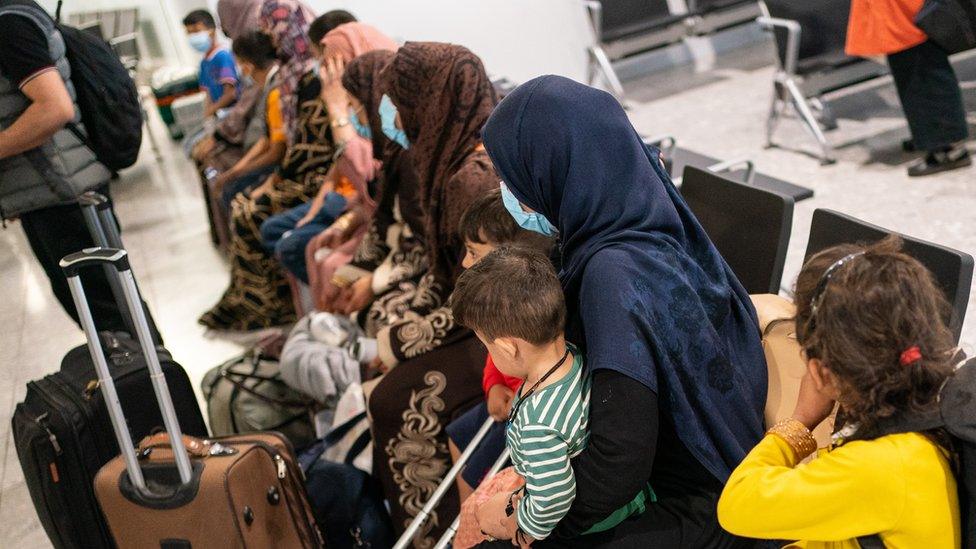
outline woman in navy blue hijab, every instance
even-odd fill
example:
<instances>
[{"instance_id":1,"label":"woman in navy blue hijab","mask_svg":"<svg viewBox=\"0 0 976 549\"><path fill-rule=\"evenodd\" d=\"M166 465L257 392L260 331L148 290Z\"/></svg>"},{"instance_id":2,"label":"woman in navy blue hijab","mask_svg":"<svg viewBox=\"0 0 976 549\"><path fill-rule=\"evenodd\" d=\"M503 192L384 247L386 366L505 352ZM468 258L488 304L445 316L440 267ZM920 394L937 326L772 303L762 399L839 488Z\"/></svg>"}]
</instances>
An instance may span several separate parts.
<instances>
[{"instance_id":1,"label":"woman in navy blue hijab","mask_svg":"<svg viewBox=\"0 0 976 549\"><path fill-rule=\"evenodd\" d=\"M484 144L498 174L525 209L540 213L558 229L563 263L560 272L570 314L568 337L582 347L593 375L589 447L572 463L577 480L577 497L570 512L544 546L564 544L630 500L649 480L659 499L643 514L598 537L586 536L578 544L644 547L730 547L742 542L721 531L715 516L715 503L731 471L762 436L767 374L755 312L748 296L679 195L659 161L659 152L644 145L617 101L608 94L561 77L544 76L525 83L500 103L483 129Z\"/></svg>"}]
</instances>

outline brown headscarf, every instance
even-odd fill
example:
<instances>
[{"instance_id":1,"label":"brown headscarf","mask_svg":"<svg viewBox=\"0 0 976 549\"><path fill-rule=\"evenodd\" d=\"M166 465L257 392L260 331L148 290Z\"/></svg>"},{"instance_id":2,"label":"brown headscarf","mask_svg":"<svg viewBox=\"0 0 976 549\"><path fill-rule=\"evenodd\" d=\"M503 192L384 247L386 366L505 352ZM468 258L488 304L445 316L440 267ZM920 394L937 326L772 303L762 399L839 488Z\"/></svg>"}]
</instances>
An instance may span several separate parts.
<instances>
[{"instance_id":1,"label":"brown headscarf","mask_svg":"<svg viewBox=\"0 0 976 549\"><path fill-rule=\"evenodd\" d=\"M382 161L384 148L389 140L382 131L382 126L379 114L379 104L383 94L383 90L378 81L381 72L395 55L393 51L383 50L376 50L357 57L346 65L342 79L343 87L362 104L368 118L372 141L374 158Z\"/></svg>"},{"instance_id":2,"label":"brown headscarf","mask_svg":"<svg viewBox=\"0 0 976 549\"><path fill-rule=\"evenodd\" d=\"M347 63L359 56L374 50L386 50L393 51L397 50L397 43L374 27L360 22L349 22L341 25L328 32L319 43L323 47L325 59L338 55Z\"/></svg>"},{"instance_id":3,"label":"brown headscarf","mask_svg":"<svg viewBox=\"0 0 976 549\"><path fill-rule=\"evenodd\" d=\"M217 7L217 13L221 28L226 36L233 41L248 31L257 29L259 16L263 0L218 0Z\"/></svg>"},{"instance_id":4,"label":"brown headscarf","mask_svg":"<svg viewBox=\"0 0 976 549\"><path fill-rule=\"evenodd\" d=\"M498 178L481 146L480 132L497 101L495 92L479 58L465 47L450 44L426 42L408 42L401 48L380 77L381 86L397 107L405 131L421 186L421 192L427 213L426 240L437 275L453 278L460 259L457 248L460 241L456 233L459 218L468 205L489 188L498 187Z\"/></svg>"}]
</instances>

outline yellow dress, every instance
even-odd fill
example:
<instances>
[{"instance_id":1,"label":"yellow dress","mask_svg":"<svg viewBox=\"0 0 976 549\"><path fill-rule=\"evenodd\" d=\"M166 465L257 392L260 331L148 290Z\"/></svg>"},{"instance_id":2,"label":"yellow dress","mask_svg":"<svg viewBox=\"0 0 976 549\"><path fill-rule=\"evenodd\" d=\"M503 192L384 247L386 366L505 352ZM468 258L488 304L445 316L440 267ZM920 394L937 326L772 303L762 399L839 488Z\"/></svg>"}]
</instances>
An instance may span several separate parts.
<instances>
[{"instance_id":1,"label":"yellow dress","mask_svg":"<svg viewBox=\"0 0 976 549\"><path fill-rule=\"evenodd\" d=\"M718 504L718 517L723 528L736 535L767 539L801 540L785 547L813 549L858 549L857 537L879 533L888 549L951 549L960 547L961 537L956 484L945 451L920 433L893 434L869 441L853 441L820 454L816 459L799 465L790 446L778 436L768 435L753 449L731 475Z\"/></svg>"}]
</instances>

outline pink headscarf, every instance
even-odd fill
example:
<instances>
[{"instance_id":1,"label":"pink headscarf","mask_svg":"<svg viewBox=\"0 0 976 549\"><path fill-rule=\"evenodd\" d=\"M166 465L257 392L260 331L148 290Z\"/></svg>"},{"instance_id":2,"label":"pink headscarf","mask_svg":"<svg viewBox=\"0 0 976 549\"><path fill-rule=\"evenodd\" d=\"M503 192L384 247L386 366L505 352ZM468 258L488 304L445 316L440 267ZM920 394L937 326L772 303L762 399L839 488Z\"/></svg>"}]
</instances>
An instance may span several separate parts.
<instances>
[{"instance_id":1,"label":"pink headscarf","mask_svg":"<svg viewBox=\"0 0 976 549\"><path fill-rule=\"evenodd\" d=\"M383 50L396 51L399 46L390 38L374 27L360 22L350 22L338 26L324 36L320 42L324 49L326 58L338 55L347 63L365 53L376 50Z\"/></svg>"}]
</instances>

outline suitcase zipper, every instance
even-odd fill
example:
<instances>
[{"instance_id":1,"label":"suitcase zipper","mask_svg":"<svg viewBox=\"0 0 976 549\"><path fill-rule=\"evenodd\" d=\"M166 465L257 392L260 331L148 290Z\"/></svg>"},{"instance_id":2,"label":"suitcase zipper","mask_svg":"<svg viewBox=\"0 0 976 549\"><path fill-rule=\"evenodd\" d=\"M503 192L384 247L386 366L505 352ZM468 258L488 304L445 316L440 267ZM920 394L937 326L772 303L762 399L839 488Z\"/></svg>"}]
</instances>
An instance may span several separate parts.
<instances>
[{"instance_id":1,"label":"suitcase zipper","mask_svg":"<svg viewBox=\"0 0 976 549\"><path fill-rule=\"evenodd\" d=\"M287 463L276 448L272 445L260 440L252 439L237 439L230 444L252 444L260 448L271 456L276 465L277 475L280 480L285 481L289 479L287 474L288 470ZM312 535L314 539L318 541L318 547L324 547L324 542L321 533L315 524L306 513L301 501L296 502L299 508L297 511L305 524L306 532ZM292 489L298 490L299 497L303 493L305 489L304 485L297 483L297 478L291 478ZM284 490L282 494L289 508L293 507L289 504L288 491ZM290 441L281 437L289 450L294 455ZM220 442L219 438L210 440ZM297 471L301 473L301 469L296 467Z\"/></svg>"},{"instance_id":2,"label":"suitcase zipper","mask_svg":"<svg viewBox=\"0 0 976 549\"><path fill-rule=\"evenodd\" d=\"M62 453L62 449L57 439L56 435L52 432L47 424L48 412L45 412L36 418L32 418L37 425L44 430L51 445L55 452L55 456L60 456Z\"/></svg>"},{"instance_id":3,"label":"suitcase zipper","mask_svg":"<svg viewBox=\"0 0 976 549\"><path fill-rule=\"evenodd\" d=\"M279 479L285 479L287 472L287 467L285 462L281 455L276 453L274 456L274 460L277 466L277 475Z\"/></svg>"},{"instance_id":4,"label":"suitcase zipper","mask_svg":"<svg viewBox=\"0 0 976 549\"><path fill-rule=\"evenodd\" d=\"M35 388L34 392L53 410L63 410L62 402L57 402L48 391L44 390L40 382L48 381L51 385L50 389L54 389L61 393L66 392L54 380L57 376L53 374L39 380L28 383L28 390L32 384ZM83 452L81 441L75 430L70 427L74 422L72 418L64 417L65 423L76 436L72 437L75 451L80 456ZM113 540L112 535L107 529L107 523L102 521L97 528L103 540ZM99 509L94 492L94 488L86 491L90 509ZM92 428L89 414L86 413L85 407L81 407L81 413L87 418L86 427ZM66 477L63 486L71 485L70 477ZM78 489L80 487L72 486L72 488ZM71 401L78 402L69 397Z\"/></svg>"}]
</instances>

